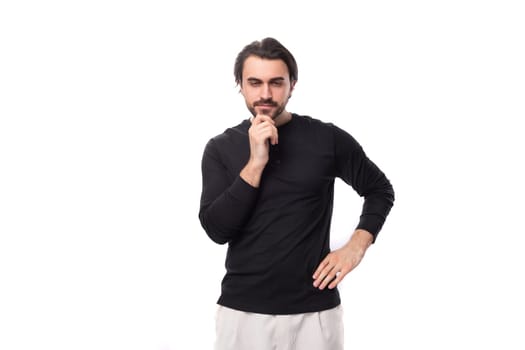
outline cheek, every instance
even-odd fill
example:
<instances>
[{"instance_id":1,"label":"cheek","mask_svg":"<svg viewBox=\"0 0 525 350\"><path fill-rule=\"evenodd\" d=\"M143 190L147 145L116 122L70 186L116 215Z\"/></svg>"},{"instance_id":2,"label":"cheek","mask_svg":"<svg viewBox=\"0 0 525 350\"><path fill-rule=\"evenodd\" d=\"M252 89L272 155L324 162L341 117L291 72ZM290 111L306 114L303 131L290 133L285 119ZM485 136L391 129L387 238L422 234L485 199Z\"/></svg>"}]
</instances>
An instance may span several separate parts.
<instances>
[{"instance_id":1,"label":"cheek","mask_svg":"<svg viewBox=\"0 0 525 350\"><path fill-rule=\"evenodd\" d=\"M292 89L288 88L282 88L284 89L280 89L276 91L275 90L275 95L280 97L278 98L280 99L284 101L284 100L288 99L292 92Z\"/></svg>"},{"instance_id":2,"label":"cheek","mask_svg":"<svg viewBox=\"0 0 525 350\"><path fill-rule=\"evenodd\" d=\"M252 103L259 100L259 96L253 91L244 91L243 94L245 101L250 104L254 104Z\"/></svg>"},{"instance_id":3,"label":"cheek","mask_svg":"<svg viewBox=\"0 0 525 350\"><path fill-rule=\"evenodd\" d=\"M283 104L287 102L291 95L291 91L282 91L278 96L278 101ZM276 101L277 99L277 95L275 99Z\"/></svg>"}]
</instances>

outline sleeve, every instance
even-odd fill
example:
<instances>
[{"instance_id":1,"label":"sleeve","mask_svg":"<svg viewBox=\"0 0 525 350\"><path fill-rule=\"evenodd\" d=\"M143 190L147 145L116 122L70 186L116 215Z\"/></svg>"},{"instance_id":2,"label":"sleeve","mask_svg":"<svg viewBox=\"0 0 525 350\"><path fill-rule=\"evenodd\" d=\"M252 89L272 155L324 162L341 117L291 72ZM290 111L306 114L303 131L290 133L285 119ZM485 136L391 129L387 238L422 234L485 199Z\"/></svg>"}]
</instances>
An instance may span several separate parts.
<instances>
[{"instance_id":1,"label":"sleeve","mask_svg":"<svg viewBox=\"0 0 525 350\"><path fill-rule=\"evenodd\" d=\"M349 134L340 128L333 126L335 151L336 171L337 176L352 187L359 195L364 198L361 215L356 229L363 229L373 234L375 241L393 205L395 197L393 187L389 180L381 170L368 158L360 144Z\"/></svg>"},{"instance_id":2,"label":"sleeve","mask_svg":"<svg viewBox=\"0 0 525 350\"><path fill-rule=\"evenodd\" d=\"M204 230L213 241L219 244L223 244L229 242L242 232L242 229L249 218L256 200L258 190L247 183L241 178L239 174L232 181L225 166L222 161L213 138L207 144L204 151L201 164L202 178L202 189L199 214L199 219Z\"/></svg>"}]
</instances>

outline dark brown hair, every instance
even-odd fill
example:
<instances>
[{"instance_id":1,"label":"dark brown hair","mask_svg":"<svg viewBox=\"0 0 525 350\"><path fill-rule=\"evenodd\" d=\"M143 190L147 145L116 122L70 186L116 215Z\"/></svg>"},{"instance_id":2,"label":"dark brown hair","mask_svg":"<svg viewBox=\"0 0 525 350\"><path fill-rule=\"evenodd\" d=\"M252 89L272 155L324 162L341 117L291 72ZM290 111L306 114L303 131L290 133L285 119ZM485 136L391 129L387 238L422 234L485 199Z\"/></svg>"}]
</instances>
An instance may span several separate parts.
<instances>
[{"instance_id":1,"label":"dark brown hair","mask_svg":"<svg viewBox=\"0 0 525 350\"><path fill-rule=\"evenodd\" d=\"M260 41L255 41L250 44L246 45L243 49L237 56L234 67L234 73L235 81L238 85L242 85L242 73L245 60L250 56L255 56L266 59L282 59L287 66L289 72L290 80L292 83L298 80L298 68L295 59L289 50L274 38L268 37Z\"/></svg>"}]
</instances>

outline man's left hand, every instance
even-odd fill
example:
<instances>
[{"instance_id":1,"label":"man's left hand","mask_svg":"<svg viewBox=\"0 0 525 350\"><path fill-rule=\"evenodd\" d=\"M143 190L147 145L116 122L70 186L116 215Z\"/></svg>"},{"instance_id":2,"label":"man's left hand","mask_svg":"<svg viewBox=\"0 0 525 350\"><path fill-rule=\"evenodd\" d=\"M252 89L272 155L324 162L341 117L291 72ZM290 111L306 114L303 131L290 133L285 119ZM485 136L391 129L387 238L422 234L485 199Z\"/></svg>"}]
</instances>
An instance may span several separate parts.
<instances>
[{"instance_id":1,"label":"man's left hand","mask_svg":"<svg viewBox=\"0 0 525 350\"><path fill-rule=\"evenodd\" d=\"M373 241L373 235L366 230L358 229L353 234L350 240L342 247L329 253L322 261L312 276L314 280L313 285L321 290L327 287L331 289L335 288L344 278L351 271L360 263L366 251Z\"/></svg>"}]
</instances>

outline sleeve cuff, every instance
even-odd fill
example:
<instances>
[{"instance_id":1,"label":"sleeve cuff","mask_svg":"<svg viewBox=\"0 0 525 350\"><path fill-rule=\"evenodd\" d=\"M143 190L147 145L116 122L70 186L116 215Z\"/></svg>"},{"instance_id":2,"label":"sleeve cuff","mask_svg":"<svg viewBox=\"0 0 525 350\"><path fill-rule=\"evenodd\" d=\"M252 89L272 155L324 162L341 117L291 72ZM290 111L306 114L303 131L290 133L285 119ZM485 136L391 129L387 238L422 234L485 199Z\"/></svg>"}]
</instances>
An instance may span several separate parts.
<instances>
[{"instance_id":1,"label":"sleeve cuff","mask_svg":"<svg viewBox=\"0 0 525 350\"><path fill-rule=\"evenodd\" d=\"M247 204L252 203L256 198L258 193L258 189L252 186L242 179L239 174L232 184L230 188L230 193L232 197L239 201Z\"/></svg>"}]
</instances>

